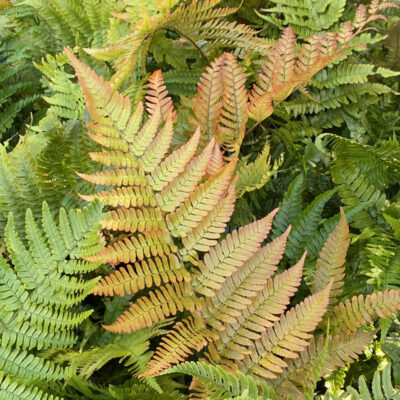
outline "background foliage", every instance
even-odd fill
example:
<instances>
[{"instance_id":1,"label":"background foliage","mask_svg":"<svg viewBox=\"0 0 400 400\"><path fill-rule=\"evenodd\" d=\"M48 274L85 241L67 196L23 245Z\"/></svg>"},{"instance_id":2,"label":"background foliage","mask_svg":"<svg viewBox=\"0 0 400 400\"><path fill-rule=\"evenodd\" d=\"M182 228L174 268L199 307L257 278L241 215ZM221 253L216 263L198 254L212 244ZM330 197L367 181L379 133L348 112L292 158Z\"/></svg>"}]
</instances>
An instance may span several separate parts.
<instances>
[{"instance_id":1,"label":"background foliage","mask_svg":"<svg viewBox=\"0 0 400 400\"><path fill-rule=\"evenodd\" d=\"M0 278L0 399L162 399L211 398L238 399L301 398L340 399L399 399L400 375L400 329L396 314L400 281L400 179L399 108L400 16L398 2L337 0L196 0L0 0L0 231L1 243ZM334 318L308 329L317 333L298 361L290 360L288 371L307 372L309 386L280 378L274 383L259 374L237 372L220 354L223 329L233 329L231 319L245 316L244 305L228 317L219 317L210 301L213 295L223 306L241 296L250 298L261 289L252 280L261 265L249 262L223 284L207 264L214 246L240 254L243 225L259 229L248 242L263 249L286 238L272 262L279 277L302 259L303 279L289 289L293 299L271 316L272 326L288 306L288 315L295 315L316 291L316 276L323 275L322 282L340 286L333 304L330 293L326 308L351 303L357 313L354 296L373 299L378 290L392 295L376 302L376 312L355 328L350 355L336 361L327 342L336 334ZM118 244L132 240L139 254L151 242L157 249L159 263L138 264L118 253ZM184 227L203 192L207 192L208 221L202 221L202 231ZM324 265L324 245L348 242L347 256L336 249L340 262ZM121 320L134 307L148 316L133 329L121 329ZM232 360L239 365L253 358L242 349L254 349L246 341L233 346ZM128 185L131 204L139 210L136 214L117 214L126 207L120 189ZM270 240L259 223L278 206L279 210L271 222ZM320 52L317 60L301 58L313 44ZM269 338L281 328L260 325L263 338ZM151 311L169 292L172 299L161 311ZM350 233L333 236L346 217ZM149 185L160 210L146 213L152 200ZM280 280L270 274L264 283L266 288ZM249 337L258 349L267 344L257 337ZM172 238L150 236L157 228ZM121 290L122 271L131 276ZM231 265L223 275L228 278L238 266ZM164 361L166 351L174 355L174 362ZM131 126L123 119L136 113ZM107 190L119 192L114 201ZM133 169L121 178L123 168ZM298 72L304 64L307 74Z\"/></svg>"}]
</instances>

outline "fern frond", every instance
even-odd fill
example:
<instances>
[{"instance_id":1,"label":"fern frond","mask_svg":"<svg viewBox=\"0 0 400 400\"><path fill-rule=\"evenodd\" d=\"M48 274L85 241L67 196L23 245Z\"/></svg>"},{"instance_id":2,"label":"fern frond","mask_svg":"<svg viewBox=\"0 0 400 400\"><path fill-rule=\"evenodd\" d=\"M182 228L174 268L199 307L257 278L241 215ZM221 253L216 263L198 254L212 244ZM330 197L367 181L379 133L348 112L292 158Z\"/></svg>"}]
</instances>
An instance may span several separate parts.
<instances>
[{"instance_id":1,"label":"fern frond","mask_svg":"<svg viewBox=\"0 0 400 400\"><path fill-rule=\"evenodd\" d=\"M237 154L239 153L240 146L244 137L246 124L248 118L247 109L248 96L245 86L246 77L235 56L229 53L225 53L222 57L223 61L221 65L220 70L222 85L222 100L218 128L218 141L226 153Z\"/></svg>"},{"instance_id":2,"label":"fern frond","mask_svg":"<svg viewBox=\"0 0 400 400\"><path fill-rule=\"evenodd\" d=\"M340 85L349 84L359 84L368 82L368 77L374 73L374 64L357 64L343 63L332 67L332 68L321 71L313 78L311 85L319 89L328 88L332 89Z\"/></svg>"},{"instance_id":3,"label":"fern frond","mask_svg":"<svg viewBox=\"0 0 400 400\"><path fill-rule=\"evenodd\" d=\"M239 370L236 375L226 371L221 367L199 362L188 362L172 367L162 373L163 375L176 372L189 374L200 381L204 383L211 392L214 392L210 399L225 399L232 398L232 396L239 396L244 392L246 392L250 398L268 400L273 393L273 389L266 385L257 381L252 376L242 374Z\"/></svg>"},{"instance_id":4,"label":"fern frond","mask_svg":"<svg viewBox=\"0 0 400 400\"><path fill-rule=\"evenodd\" d=\"M271 227L273 218L278 210L274 210L269 215L262 219L239 229L228 235L222 242L211 248L209 252L204 256L204 260L198 264L199 272L194 281L193 286L196 292L209 296L214 296L214 290L219 289L226 278L230 276L249 259L258 249L261 243L268 234Z\"/></svg>"},{"instance_id":5,"label":"fern frond","mask_svg":"<svg viewBox=\"0 0 400 400\"><path fill-rule=\"evenodd\" d=\"M301 389L314 379L313 374L314 362L321 356L326 341L328 346L323 368L322 375L323 376L354 361L363 352L365 348L372 340L376 331L355 333L350 335L346 334L340 334L326 338L322 335L317 339L312 339L309 347L301 353L299 358L288 361L288 366L279 377L277 380L273 381L273 386L279 394L288 396L289 395L303 397Z\"/></svg>"},{"instance_id":6,"label":"fern frond","mask_svg":"<svg viewBox=\"0 0 400 400\"><path fill-rule=\"evenodd\" d=\"M253 340L258 339L266 332L267 328L274 326L274 323L279 320L278 316L284 312L290 302L290 299L296 291L297 287L300 285L303 267L305 257L303 257L296 265L268 281L263 290L257 294L251 302L243 311L241 316L237 318L237 322L230 323L226 325L226 329L220 333L220 337L216 344L216 348L220 355L228 359L235 360L243 359L245 355L250 353L250 348L253 344Z\"/></svg>"},{"instance_id":7,"label":"fern frond","mask_svg":"<svg viewBox=\"0 0 400 400\"><path fill-rule=\"evenodd\" d=\"M259 75L259 82L253 88L250 96L249 115L252 119L260 122L272 114L276 103L283 101L295 90L308 84L312 77L327 66L340 59L344 58L350 54L353 49L361 44L352 40L365 31L368 23L384 17L378 13L389 3L383 3L381 8L371 8L367 9L364 5L360 5L354 21L341 24L337 33L330 32L313 35L305 39L305 43L296 52L296 40L295 31L292 26L287 27L276 45L268 56L268 60L262 67L262 71ZM309 4L311 15L315 15L318 6L315 1L313 5ZM291 9L298 7L298 3L294 5L285 3L282 8L286 10L285 6L289 5ZM359 19L360 13L368 14L367 18ZM327 6L328 2L322 2L322 11ZM304 16L309 15L301 8L299 13L305 13ZM308 101L315 105L315 101L308 99ZM342 9L345 3L342 1ZM318 20L323 21L324 17Z\"/></svg>"},{"instance_id":8,"label":"fern frond","mask_svg":"<svg viewBox=\"0 0 400 400\"><path fill-rule=\"evenodd\" d=\"M276 270L279 262L282 257L290 227L284 234L260 249L236 271L223 282L220 289L216 291L215 296L207 298L203 312L204 317L209 325L218 330L225 330L226 324L234 324L237 320L241 321L243 310L248 310L252 302L252 298L257 297L258 293L266 287L269 279Z\"/></svg>"},{"instance_id":9,"label":"fern frond","mask_svg":"<svg viewBox=\"0 0 400 400\"><path fill-rule=\"evenodd\" d=\"M265 335L255 341L253 352L239 363L241 369L261 377L269 379L274 379L289 365L279 357L290 358L297 358L299 352L303 351L309 344L308 339L313 338L308 332L312 332L321 320L327 308L329 301L329 292L331 288L331 283L324 290L314 295L307 298L301 303L289 311L280 318L279 322L276 322L272 328L268 328Z\"/></svg>"},{"instance_id":10,"label":"fern frond","mask_svg":"<svg viewBox=\"0 0 400 400\"><path fill-rule=\"evenodd\" d=\"M271 165L270 145L267 141L260 155L252 163L239 162L237 170L239 177L237 185L237 194L240 199L246 192L250 192L262 188L272 177L283 163L283 154L281 154L280 158Z\"/></svg>"},{"instance_id":11,"label":"fern frond","mask_svg":"<svg viewBox=\"0 0 400 400\"><path fill-rule=\"evenodd\" d=\"M97 269L99 264L82 261L81 258L97 253L104 246L99 240L100 221L103 216L100 202L94 202L81 210L70 210L68 214L64 208L60 210L57 224L47 204L43 203L41 223L34 218L32 213L28 208L25 220L25 239L22 239L15 226L13 214L10 213L5 231L4 241L7 251L7 259L2 255L0 259L0 291L2 300L0 335L1 340L0 353L0 374L7 377L0 385L0 397L4 398L55 398L32 386L24 386L23 382L34 384L41 382L59 381L68 378L71 374L71 370L45 358L37 351L44 349L59 349L71 347L76 342L75 327L87 319L92 311L80 309L77 305L93 290L97 279L85 279L82 275Z\"/></svg>"},{"instance_id":12,"label":"fern frond","mask_svg":"<svg viewBox=\"0 0 400 400\"><path fill-rule=\"evenodd\" d=\"M144 118L142 102L132 111L129 99L118 93L106 82L68 52L84 90L89 112L95 123L87 123L92 132L88 136L111 150L91 154L92 158L107 166L102 171L94 174L78 174L82 178L94 184L110 187L93 195L80 195L84 199L98 198L117 209L112 210L108 218L102 221L104 228L128 233L112 242L98 253L87 258L90 262L101 261L115 265L126 264L99 282L95 290L97 295L132 294L147 288L160 287L139 298L115 323L106 327L113 332L129 332L154 323L180 311L198 309L202 303L192 293L189 274L186 270L181 257L185 255L195 259L198 251L205 249L206 244L216 243L231 213L234 199L234 184L232 180L236 159L224 166L207 181L203 181L211 157L215 151L214 139L207 144L199 155L195 157L200 139L200 129L196 130L189 141L171 153L168 152L173 133L173 112L170 108L171 103L162 83L162 76L160 72L153 76L146 106L150 111L149 119ZM185 236L192 243L192 247L184 248L180 255L173 237ZM99 89L104 96L95 95Z\"/></svg>"},{"instance_id":13,"label":"fern frond","mask_svg":"<svg viewBox=\"0 0 400 400\"><path fill-rule=\"evenodd\" d=\"M298 258L304 250L304 247L308 240L313 234L318 227L322 212L325 205L334 194L337 191L334 189L321 194L315 198L311 204L307 206L300 216L297 217L292 226L292 230L288 240L288 244L286 248L286 254L292 259Z\"/></svg>"},{"instance_id":14,"label":"fern frond","mask_svg":"<svg viewBox=\"0 0 400 400\"><path fill-rule=\"evenodd\" d=\"M387 318L400 309L400 292L397 290L386 290L384 291L375 293L365 296L361 295L355 296L350 300L348 299L344 302L339 304L332 308L331 313L326 315L324 322L332 315L331 326L333 332L338 332L338 331L350 333L355 332L360 326L371 324L376 317Z\"/></svg>"},{"instance_id":15,"label":"fern frond","mask_svg":"<svg viewBox=\"0 0 400 400\"><path fill-rule=\"evenodd\" d=\"M274 219L273 224L272 235L272 239L282 234L289 225L294 223L294 222L300 215L302 211L302 200L301 195L303 188L304 177L301 173L292 181L287 190L284 196L282 201L279 206L279 210Z\"/></svg>"},{"instance_id":16,"label":"fern frond","mask_svg":"<svg viewBox=\"0 0 400 400\"><path fill-rule=\"evenodd\" d=\"M197 85L197 92L193 100L193 110L196 118L192 121L192 125L200 126L202 137L204 141L210 140L216 133L219 118L222 108L222 98L223 89L221 75L221 67L224 61L224 57L220 57L211 62L210 66L207 67L205 72L201 76L198 84Z\"/></svg>"},{"instance_id":17,"label":"fern frond","mask_svg":"<svg viewBox=\"0 0 400 400\"><path fill-rule=\"evenodd\" d=\"M330 294L330 304L333 304L341 294L344 283L343 279L345 274L343 266L350 240L349 237L349 230L343 209L340 210L341 216L337 226L328 237L320 253L317 261L315 273L313 279L312 293L320 292L333 278L332 288Z\"/></svg>"},{"instance_id":18,"label":"fern frond","mask_svg":"<svg viewBox=\"0 0 400 400\"><path fill-rule=\"evenodd\" d=\"M147 376L158 375L163 371L174 365L186 360L189 355L196 351L198 352L206 346L211 336L204 324L201 318L194 318L190 317L176 323L170 332L163 338L154 355L150 361L146 370L141 376Z\"/></svg>"},{"instance_id":19,"label":"fern frond","mask_svg":"<svg viewBox=\"0 0 400 400\"><path fill-rule=\"evenodd\" d=\"M153 324L170 316L174 316L177 312L186 310L193 311L201 309L201 301L194 297L190 285L184 282L176 282L178 283L167 284L152 292L150 292L148 297L141 297L123 314L112 324L103 327L109 331L116 333L128 333Z\"/></svg>"},{"instance_id":20,"label":"fern frond","mask_svg":"<svg viewBox=\"0 0 400 400\"><path fill-rule=\"evenodd\" d=\"M74 76L65 72L65 64L67 64L68 60L64 53L54 56L47 54L46 59L42 59L41 64L34 63L35 67L43 74L42 82L48 87L48 92L43 98L50 106L47 111L47 115L53 114L60 118L76 120L83 120L84 103L82 91L79 85L70 79Z\"/></svg>"}]
</instances>

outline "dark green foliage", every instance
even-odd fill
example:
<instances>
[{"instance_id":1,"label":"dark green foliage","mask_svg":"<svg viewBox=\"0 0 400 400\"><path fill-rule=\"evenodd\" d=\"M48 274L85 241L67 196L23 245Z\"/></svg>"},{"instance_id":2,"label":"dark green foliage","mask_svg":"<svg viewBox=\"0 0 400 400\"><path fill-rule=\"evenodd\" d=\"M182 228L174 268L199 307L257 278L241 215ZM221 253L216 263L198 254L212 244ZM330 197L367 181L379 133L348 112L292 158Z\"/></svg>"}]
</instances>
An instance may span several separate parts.
<instances>
[{"instance_id":1,"label":"dark green foliage","mask_svg":"<svg viewBox=\"0 0 400 400\"><path fill-rule=\"evenodd\" d=\"M203 353L195 353L190 361L168 369L161 377L141 377L171 319L128 334L112 334L102 329L127 310L135 295L102 300L90 295L98 276L115 271L112 266L85 260L108 242L126 239L124 234L109 235L101 232L102 206L96 201L88 205L80 197L103 189L84 182L76 173L92 174L100 169L87 154L100 149L86 134L88 117L83 92L63 51L64 45L108 81L113 78L128 57L137 58L115 83L134 105L144 98L148 74L161 68L166 87L176 105L175 135L170 148L174 149L192 135L192 100L199 78L212 59L227 51L236 52L246 75L246 87L250 89L268 55L268 49L288 25L294 29L300 45L309 36L339 29L340 23L353 19L359 2L337 0L203 1L210 11L222 7L240 7L215 14L210 21L200 12L188 28L182 20L164 23L177 8L188 0L0 0L0 283L0 400L106 400L189 399L190 374L194 399L201 399L202 390L211 393L209 399L272 399L275 395L271 387L240 372L236 375L204 362ZM345 53L340 60L319 72L302 88L274 106L274 113L262 123L247 122L238 165L252 166L267 147L275 168L263 183L239 194L233 215L226 225L226 233L260 218L279 206L270 237L275 240L291 225L281 271L295 264L307 249L303 281L294 302L299 303L310 291L319 252L340 219L339 207L343 207L350 229L351 243L344 266L346 276L340 300L380 290L400 288L400 95L400 11L394 7L384 11L387 18L372 21L373 30L366 31L353 41L369 49ZM400 399L400 331L395 315L393 321L381 322L381 332L358 363L341 368L303 391L304 398L356 400ZM249 35L229 29L243 23L255 30ZM138 33L143 43L131 54L137 43L128 41ZM252 48L246 40L254 34L257 42ZM123 42L123 51L115 50L114 44ZM186 312L176 314L178 323L186 316ZM84 49L97 49L92 58ZM258 40L266 45L261 52Z\"/></svg>"},{"instance_id":2,"label":"dark green foliage","mask_svg":"<svg viewBox=\"0 0 400 400\"><path fill-rule=\"evenodd\" d=\"M81 183L75 172L79 170L93 170L94 167L88 156L88 152L93 149L93 145L84 134L81 122L71 121L62 129L51 132L47 135L26 135L11 152L7 153L5 147L0 148L0 230L3 232L9 212L13 212L17 230L23 234L24 227L25 210L29 207L36 218L41 216L42 201L47 201L51 211L56 214L60 206L76 207L80 203L77 193L90 190L88 185Z\"/></svg>"}]
</instances>

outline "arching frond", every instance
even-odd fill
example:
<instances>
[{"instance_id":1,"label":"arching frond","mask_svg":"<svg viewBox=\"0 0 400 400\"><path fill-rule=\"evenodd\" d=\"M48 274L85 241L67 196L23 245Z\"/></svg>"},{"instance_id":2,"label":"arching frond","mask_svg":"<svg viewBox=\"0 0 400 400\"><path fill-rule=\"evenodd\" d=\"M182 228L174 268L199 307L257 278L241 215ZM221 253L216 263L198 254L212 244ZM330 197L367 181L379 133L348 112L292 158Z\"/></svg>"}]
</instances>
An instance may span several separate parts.
<instances>
[{"instance_id":1,"label":"arching frond","mask_svg":"<svg viewBox=\"0 0 400 400\"><path fill-rule=\"evenodd\" d=\"M349 230L343 209L340 209L341 216L338 224L329 236L322 249L317 260L316 269L313 279L312 293L315 293L321 290L333 279L332 288L330 294L330 304L333 304L337 301L337 297L341 294L344 283L343 279L345 274L343 266L350 240L349 237Z\"/></svg>"}]
</instances>

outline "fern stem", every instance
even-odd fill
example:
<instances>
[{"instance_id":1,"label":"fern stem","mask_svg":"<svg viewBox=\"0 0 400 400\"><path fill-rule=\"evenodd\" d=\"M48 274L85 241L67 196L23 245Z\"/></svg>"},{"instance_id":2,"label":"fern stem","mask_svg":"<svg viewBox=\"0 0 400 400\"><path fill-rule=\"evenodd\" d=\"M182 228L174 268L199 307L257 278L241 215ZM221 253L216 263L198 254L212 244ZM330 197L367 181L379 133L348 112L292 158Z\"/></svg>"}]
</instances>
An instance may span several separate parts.
<instances>
[{"instance_id":1,"label":"fern stem","mask_svg":"<svg viewBox=\"0 0 400 400\"><path fill-rule=\"evenodd\" d=\"M210 61L206 55L193 39L192 39L188 36L184 34L175 28L169 27L165 28L162 29L164 29L172 31L189 41L199 52L206 62L208 65Z\"/></svg>"},{"instance_id":2,"label":"fern stem","mask_svg":"<svg viewBox=\"0 0 400 400\"><path fill-rule=\"evenodd\" d=\"M256 123L250 128L245 132L245 136L252 132L254 129L260 125L262 121L259 121Z\"/></svg>"}]
</instances>

